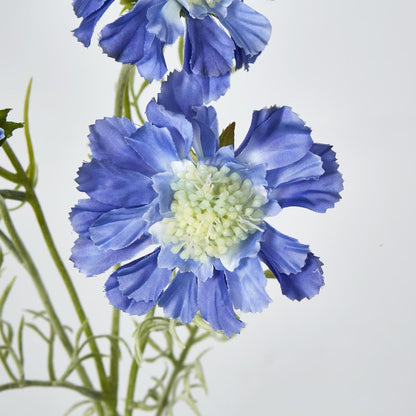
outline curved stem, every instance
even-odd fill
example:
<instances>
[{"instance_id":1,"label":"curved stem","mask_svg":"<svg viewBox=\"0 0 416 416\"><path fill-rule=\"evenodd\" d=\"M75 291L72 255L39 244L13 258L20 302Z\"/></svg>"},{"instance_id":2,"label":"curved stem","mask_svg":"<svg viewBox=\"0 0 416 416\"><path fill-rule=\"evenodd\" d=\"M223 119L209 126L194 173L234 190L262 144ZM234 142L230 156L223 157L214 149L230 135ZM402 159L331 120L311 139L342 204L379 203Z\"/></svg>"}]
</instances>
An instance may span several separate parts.
<instances>
[{"instance_id":1,"label":"curved stem","mask_svg":"<svg viewBox=\"0 0 416 416\"><path fill-rule=\"evenodd\" d=\"M103 400L102 393L85 387L76 385L72 383L67 382L51 381L29 380L25 380L23 381L17 382L0 385L0 392L8 390L15 389L30 387L55 387L66 388L77 392L81 394L94 400Z\"/></svg>"},{"instance_id":2,"label":"curved stem","mask_svg":"<svg viewBox=\"0 0 416 416\"><path fill-rule=\"evenodd\" d=\"M183 367L184 362L191 347L194 343L195 337L199 327L194 327L189 329L190 331L190 335L181 354L179 358L176 362L172 373L167 386L163 395L159 403L155 416L161 416L166 407L168 403L170 393L175 381L176 377Z\"/></svg>"},{"instance_id":3,"label":"curved stem","mask_svg":"<svg viewBox=\"0 0 416 416\"><path fill-rule=\"evenodd\" d=\"M123 110L124 98L127 84L128 86L129 75L132 65L123 65L121 69L119 77L116 88L116 93L114 113L116 117L123 117Z\"/></svg>"},{"instance_id":4,"label":"curved stem","mask_svg":"<svg viewBox=\"0 0 416 416\"><path fill-rule=\"evenodd\" d=\"M130 369L129 376L128 386L125 404L125 409L124 416L132 416L133 411L134 397L139 367L137 360L133 357ZM149 339L149 332L143 341L141 349L141 353L143 354ZM155 311L153 307L146 315L145 318L146 319L153 317Z\"/></svg>"}]
</instances>

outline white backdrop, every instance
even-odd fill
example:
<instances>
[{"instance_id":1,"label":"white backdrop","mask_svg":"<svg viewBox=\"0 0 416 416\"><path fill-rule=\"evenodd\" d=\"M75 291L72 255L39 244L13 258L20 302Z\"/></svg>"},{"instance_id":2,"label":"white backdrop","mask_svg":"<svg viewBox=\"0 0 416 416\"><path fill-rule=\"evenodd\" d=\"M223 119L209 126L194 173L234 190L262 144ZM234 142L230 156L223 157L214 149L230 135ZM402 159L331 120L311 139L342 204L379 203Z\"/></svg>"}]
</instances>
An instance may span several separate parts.
<instances>
[{"instance_id":1,"label":"white backdrop","mask_svg":"<svg viewBox=\"0 0 416 416\"><path fill-rule=\"evenodd\" d=\"M222 127L236 119L238 136L242 138L249 124L252 110L275 104L292 106L312 128L315 141L334 144L345 180L343 200L325 215L294 209L279 215L273 225L309 245L325 264L326 287L312 301L292 302L282 296L277 282L270 282L268 288L273 303L261 314L243 316L248 326L231 342L215 345L204 359L209 396L199 395L202 416L301 415L414 415L416 411L414 374L416 369L414 354L416 346L414 293L416 289L414 270L414 208L415 176L412 169L416 152L414 126L416 87L415 81L416 65L414 50L416 5L410 0L260 0L248 2L272 20L273 32L270 44L249 72L235 74L230 92L216 105ZM79 197L74 182L77 168L87 156L87 125L113 112L114 85L120 66L103 55L95 42L87 50L72 37L70 31L78 25L68 0L16 1L0 0L0 108L12 107L11 120L20 120L25 88L30 76L34 77L30 117L37 161L40 166L38 192L63 257L67 260L75 236L67 219L70 208ZM78 396L61 390L24 389L0 394L0 413L9 416L39 415L60 416ZM35 258L43 258L39 265L56 302L68 322L75 322L60 281L47 256L30 211L22 210L16 214L16 222L23 225L22 231ZM85 278L72 269L73 278L90 315L102 331L109 326L109 308L102 290L104 278ZM13 300L5 314L15 323L24 308L40 308L29 278L13 262L9 262L3 275L19 275ZM36 338L29 338L27 370L32 377L43 368L44 352ZM13 137L13 147L23 150L23 137L20 132ZM185 408L179 408L177 415L186 416L192 414ZM124 334L129 338L132 327L125 325ZM0 368L0 382L6 382L5 373Z\"/></svg>"}]
</instances>

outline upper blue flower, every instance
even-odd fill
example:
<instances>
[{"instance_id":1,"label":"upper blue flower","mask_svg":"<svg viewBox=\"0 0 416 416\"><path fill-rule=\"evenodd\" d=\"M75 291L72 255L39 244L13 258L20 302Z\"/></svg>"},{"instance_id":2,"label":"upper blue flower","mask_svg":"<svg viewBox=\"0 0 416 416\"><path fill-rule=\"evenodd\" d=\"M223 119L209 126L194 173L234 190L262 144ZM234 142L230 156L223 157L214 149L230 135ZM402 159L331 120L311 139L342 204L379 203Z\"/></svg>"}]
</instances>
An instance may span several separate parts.
<instances>
[{"instance_id":1,"label":"upper blue flower","mask_svg":"<svg viewBox=\"0 0 416 416\"><path fill-rule=\"evenodd\" d=\"M206 85L206 89L214 89L210 96L221 95L229 86L229 75L232 68L248 67L264 49L270 37L271 27L267 19L240 0L137 0L133 7L112 23L103 28L99 42L104 52L118 61L127 64L135 64L142 76L148 80L161 79L167 70L164 54L164 46L172 44L181 36L185 34L184 58L184 70L204 78L212 78L211 82L217 85ZM73 4L76 15L83 19L79 27L73 32L79 41L88 46L97 23L114 0L74 0Z\"/></svg>"},{"instance_id":2,"label":"upper blue flower","mask_svg":"<svg viewBox=\"0 0 416 416\"><path fill-rule=\"evenodd\" d=\"M144 314L158 303L169 317L189 323L198 311L215 330L223 330L227 336L237 333L244 324L237 318L234 309L249 312L261 311L271 301L265 290L266 281L261 262L271 270L280 283L284 295L297 300L314 296L323 284L321 261L310 252L309 247L277 231L266 222L266 218L289 206L300 206L322 213L339 200L343 182L331 146L313 143L310 130L289 107L273 107L254 112L250 128L240 147L235 152L232 146L220 147L215 108L203 106L203 92L200 84L190 75L174 72L163 86L157 101L153 100L147 106L148 122L138 129L127 119L114 117L96 121L89 130L92 160L81 166L77 180L80 191L87 193L88 198L80 201L70 214L73 227L79 235L72 252L72 260L79 269L88 275L100 274L112 266L133 259L111 274L106 284L107 297L115 307L131 314ZM144 257L140 257L140 251L156 243L156 248Z\"/></svg>"}]
</instances>

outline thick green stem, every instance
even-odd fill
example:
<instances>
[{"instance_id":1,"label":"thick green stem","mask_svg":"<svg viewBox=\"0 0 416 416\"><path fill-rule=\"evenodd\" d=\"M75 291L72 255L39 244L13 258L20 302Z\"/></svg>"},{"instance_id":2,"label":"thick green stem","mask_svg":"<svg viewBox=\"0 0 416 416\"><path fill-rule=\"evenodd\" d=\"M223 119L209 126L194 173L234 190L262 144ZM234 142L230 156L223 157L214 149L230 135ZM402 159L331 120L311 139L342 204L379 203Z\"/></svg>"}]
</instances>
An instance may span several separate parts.
<instances>
[{"instance_id":1,"label":"thick green stem","mask_svg":"<svg viewBox=\"0 0 416 416\"><path fill-rule=\"evenodd\" d=\"M113 309L112 318L111 338L110 359L110 372L108 384L109 388L108 392L109 396L108 407L112 409L112 411L116 412L118 401L118 389L119 367L119 358L120 354L119 347L119 331L120 311L116 309Z\"/></svg>"},{"instance_id":2,"label":"thick green stem","mask_svg":"<svg viewBox=\"0 0 416 416\"><path fill-rule=\"evenodd\" d=\"M198 328L194 327L190 329L190 335L181 354L179 358L175 363L173 371L169 380L168 384L160 401L155 416L161 416L167 405L169 401L169 397L170 393L175 381L176 377L183 368L183 365L191 347L194 343L194 341Z\"/></svg>"}]
</instances>

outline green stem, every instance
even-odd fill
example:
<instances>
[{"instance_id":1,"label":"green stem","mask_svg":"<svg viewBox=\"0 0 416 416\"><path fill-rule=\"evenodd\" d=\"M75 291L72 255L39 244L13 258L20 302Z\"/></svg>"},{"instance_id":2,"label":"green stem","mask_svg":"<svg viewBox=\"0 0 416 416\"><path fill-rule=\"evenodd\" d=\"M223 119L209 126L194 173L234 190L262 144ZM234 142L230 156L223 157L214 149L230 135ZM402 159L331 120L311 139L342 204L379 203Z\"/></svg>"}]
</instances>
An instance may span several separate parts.
<instances>
[{"instance_id":1,"label":"green stem","mask_svg":"<svg viewBox=\"0 0 416 416\"><path fill-rule=\"evenodd\" d=\"M191 347L194 343L194 339L196 334L198 330L198 327L194 327L189 329L190 331L190 335L181 354L179 358L174 365L174 368L170 378L168 384L160 401L155 416L161 416L166 408L169 398L170 393L175 381L176 377L183 368L184 363L188 353Z\"/></svg>"},{"instance_id":2,"label":"green stem","mask_svg":"<svg viewBox=\"0 0 416 416\"><path fill-rule=\"evenodd\" d=\"M24 131L26 142L28 154L29 164L27 172L28 178L33 185L35 176L36 168L34 153L33 148L29 127L29 120L28 115L30 98L32 83L32 78L31 78L27 87L24 105Z\"/></svg>"},{"instance_id":3,"label":"green stem","mask_svg":"<svg viewBox=\"0 0 416 416\"><path fill-rule=\"evenodd\" d=\"M0 195L5 199L10 199L18 201L26 201L26 193L21 191L9 190L0 190Z\"/></svg>"},{"instance_id":4,"label":"green stem","mask_svg":"<svg viewBox=\"0 0 416 416\"><path fill-rule=\"evenodd\" d=\"M117 83L116 90L115 106L114 113L116 117L123 117L123 107L125 91L128 84L129 75L132 65L123 65L120 72L119 78Z\"/></svg>"},{"instance_id":5,"label":"green stem","mask_svg":"<svg viewBox=\"0 0 416 416\"><path fill-rule=\"evenodd\" d=\"M72 302L81 325L85 323L85 334L89 341L91 351L94 355L94 360L102 390L106 392L107 384L106 375L104 367L97 344L94 338L93 333L76 291L69 274L65 267L56 247L49 229L41 207L31 183L19 161L8 143L4 143L3 148L12 164L16 170L17 175L21 178L22 184L26 190L27 200L31 205L37 220L49 252L61 276ZM39 282L43 284L39 275ZM56 320L57 318L55 313Z\"/></svg>"},{"instance_id":6,"label":"green stem","mask_svg":"<svg viewBox=\"0 0 416 416\"><path fill-rule=\"evenodd\" d=\"M132 416L133 411L134 397L139 367L137 360L133 357L130 369L129 376L128 386L125 404L125 409L124 416ZM141 354L143 354L146 346L149 339L149 333L148 333L144 340L141 347ZM153 307L146 315L145 318L146 319L153 317L155 311Z\"/></svg>"},{"instance_id":7,"label":"green stem","mask_svg":"<svg viewBox=\"0 0 416 416\"><path fill-rule=\"evenodd\" d=\"M0 212L10 238L19 254L24 266L30 275L42 302L54 328L64 347L70 357L73 355L73 347L60 321L50 300L49 296L38 271L23 242L20 238L13 224L3 198L0 195ZM81 380L87 388L91 388L92 386L87 374L82 366L78 366L77 370Z\"/></svg>"},{"instance_id":8,"label":"green stem","mask_svg":"<svg viewBox=\"0 0 416 416\"><path fill-rule=\"evenodd\" d=\"M19 177L13 173L7 170L2 167L0 167L0 176L12 182L17 183L19 182Z\"/></svg>"},{"instance_id":9,"label":"green stem","mask_svg":"<svg viewBox=\"0 0 416 416\"><path fill-rule=\"evenodd\" d=\"M15 389L30 387L55 387L66 388L77 392L94 400L102 400L103 398L101 392L96 391L85 387L76 385L72 383L67 382L51 381L29 380L25 380L23 381L17 382L0 385L0 392L8 390Z\"/></svg>"},{"instance_id":10,"label":"green stem","mask_svg":"<svg viewBox=\"0 0 416 416\"><path fill-rule=\"evenodd\" d=\"M119 358L120 354L119 347L119 331L120 311L116 309L113 309L112 318L111 338L110 357L110 372L108 386L109 384L109 389L110 399L108 404L116 413L118 398L118 388L119 366Z\"/></svg>"}]
</instances>

